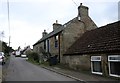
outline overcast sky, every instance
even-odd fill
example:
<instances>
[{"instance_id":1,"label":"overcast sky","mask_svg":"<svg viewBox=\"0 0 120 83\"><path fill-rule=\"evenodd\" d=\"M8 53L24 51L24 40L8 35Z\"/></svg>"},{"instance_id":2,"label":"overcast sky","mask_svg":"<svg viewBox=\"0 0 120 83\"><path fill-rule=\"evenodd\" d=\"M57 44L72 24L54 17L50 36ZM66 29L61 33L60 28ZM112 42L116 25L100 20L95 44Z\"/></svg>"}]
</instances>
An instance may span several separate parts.
<instances>
[{"instance_id":1,"label":"overcast sky","mask_svg":"<svg viewBox=\"0 0 120 83\"><path fill-rule=\"evenodd\" d=\"M30 45L32 48L32 45L38 41L42 36L42 32L43 32L45 28L47 32L51 32L53 29L52 25L57 19L59 24L64 24L70 20L77 16L78 12L78 9L77 9L81 2L84 5L89 7L89 16L91 17L98 27L103 26L110 23L117 21L118 21L118 2L119 0L79 0L39 0L9 0L10 21L10 28L11 42L11 46L15 49L17 49L20 45L22 49L25 46ZM0 31L4 31L4 36L3 40L8 43L9 41L9 33L8 22L7 15L8 17L7 10L7 5L6 1L8 0L0 0Z\"/></svg>"}]
</instances>

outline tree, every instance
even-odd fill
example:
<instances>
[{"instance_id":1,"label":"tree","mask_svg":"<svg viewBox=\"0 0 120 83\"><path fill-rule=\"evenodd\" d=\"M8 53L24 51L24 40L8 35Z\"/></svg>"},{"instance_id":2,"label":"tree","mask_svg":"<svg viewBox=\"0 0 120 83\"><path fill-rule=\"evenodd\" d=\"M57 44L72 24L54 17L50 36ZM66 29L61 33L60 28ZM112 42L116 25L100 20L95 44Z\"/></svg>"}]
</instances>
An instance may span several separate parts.
<instances>
[{"instance_id":1,"label":"tree","mask_svg":"<svg viewBox=\"0 0 120 83\"><path fill-rule=\"evenodd\" d=\"M6 42L2 42L2 50L3 52L8 54L13 51L12 47L7 46L7 43Z\"/></svg>"}]
</instances>

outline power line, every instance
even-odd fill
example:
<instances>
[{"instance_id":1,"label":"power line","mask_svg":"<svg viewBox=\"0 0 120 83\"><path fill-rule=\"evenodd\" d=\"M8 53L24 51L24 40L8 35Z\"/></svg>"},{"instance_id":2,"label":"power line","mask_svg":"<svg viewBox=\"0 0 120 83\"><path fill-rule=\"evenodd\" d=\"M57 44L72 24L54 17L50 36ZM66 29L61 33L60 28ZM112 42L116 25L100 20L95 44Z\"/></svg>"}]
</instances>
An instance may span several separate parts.
<instances>
[{"instance_id":1,"label":"power line","mask_svg":"<svg viewBox=\"0 0 120 83\"><path fill-rule=\"evenodd\" d=\"M74 3L78 8L78 6L74 0L71 1Z\"/></svg>"}]
</instances>

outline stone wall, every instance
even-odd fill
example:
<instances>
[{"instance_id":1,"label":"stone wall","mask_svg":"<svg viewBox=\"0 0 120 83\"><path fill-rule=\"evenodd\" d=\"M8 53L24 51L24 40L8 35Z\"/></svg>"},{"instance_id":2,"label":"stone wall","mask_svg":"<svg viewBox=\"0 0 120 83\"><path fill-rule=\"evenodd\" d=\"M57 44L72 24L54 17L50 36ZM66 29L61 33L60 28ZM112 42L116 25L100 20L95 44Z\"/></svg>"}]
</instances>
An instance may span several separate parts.
<instances>
[{"instance_id":1,"label":"stone wall","mask_svg":"<svg viewBox=\"0 0 120 83\"><path fill-rule=\"evenodd\" d=\"M91 68L92 70L91 65L91 56L101 56L101 64L102 72L101 72L103 76L105 76L109 77L110 76L109 73L109 65L108 56L111 55L118 55L119 54L120 56L120 53L116 53L118 54L97 54L83 55L71 55L63 56L64 58L64 63L63 64L72 69L80 71L78 70L81 70L88 71L92 73L92 72Z\"/></svg>"},{"instance_id":2,"label":"stone wall","mask_svg":"<svg viewBox=\"0 0 120 83\"><path fill-rule=\"evenodd\" d=\"M81 70L90 71L91 73L91 56L101 56L101 63L102 71L103 75L108 76L108 71L109 73L108 69L109 71L108 66L108 58L106 57L109 57L105 54L92 54L90 55L74 55L70 56L72 55L68 56L63 56L64 58L64 64L68 64L69 67L76 70Z\"/></svg>"},{"instance_id":3,"label":"stone wall","mask_svg":"<svg viewBox=\"0 0 120 83\"><path fill-rule=\"evenodd\" d=\"M55 47L55 36L54 36L50 38L49 37L50 43L50 51L51 55L55 56L53 55L59 55L57 54L58 52L58 48Z\"/></svg>"},{"instance_id":4,"label":"stone wall","mask_svg":"<svg viewBox=\"0 0 120 83\"><path fill-rule=\"evenodd\" d=\"M88 16L84 17L81 17L81 21L85 24L85 31L91 30L97 28L97 26L92 19Z\"/></svg>"},{"instance_id":5,"label":"stone wall","mask_svg":"<svg viewBox=\"0 0 120 83\"><path fill-rule=\"evenodd\" d=\"M42 42L38 44L34 46L33 45L33 50L34 52L41 53L40 51L40 47L44 48L44 42Z\"/></svg>"},{"instance_id":6,"label":"stone wall","mask_svg":"<svg viewBox=\"0 0 120 83\"><path fill-rule=\"evenodd\" d=\"M80 23L76 17L75 19L74 19L67 24L66 25L64 30L63 31L63 42L62 43L64 47L61 49L64 49L64 53L78 38L84 33L84 25L81 21Z\"/></svg>"},{"instance_id":7,"label":"stone wall","mask_svg":"<svg viewBox=\"0 0 120 83\"><path fill-rule=\"evenodd\" d=\"M70 68L77 70L81 70L90 71L90 65L91 67L90 62L90 56L88 55L74 55L70 56L63 56L64 58L64 64L68 64Z\"/></svg>"}]
</instances>

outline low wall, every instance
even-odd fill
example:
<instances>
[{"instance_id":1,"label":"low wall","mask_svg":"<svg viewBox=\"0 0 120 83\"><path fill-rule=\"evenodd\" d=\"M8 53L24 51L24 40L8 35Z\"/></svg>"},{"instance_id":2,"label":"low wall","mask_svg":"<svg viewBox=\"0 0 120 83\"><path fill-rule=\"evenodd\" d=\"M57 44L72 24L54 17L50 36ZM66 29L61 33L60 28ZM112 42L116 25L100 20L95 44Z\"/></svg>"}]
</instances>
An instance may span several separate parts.
<instances>
[{"instance_id":1,"label":"low wall","mask_svg":"<svg viewBox=\"0 0 120 83\"><path fill-rule=\"evenodd\" d=\"M63 62L62 63L67 65L71 68L75 70L81 70L90 71L90 66L91 68L90 63L90 56L86 55L74 55L70 56L63 56Z\"/></svg>"}]
</instances>

